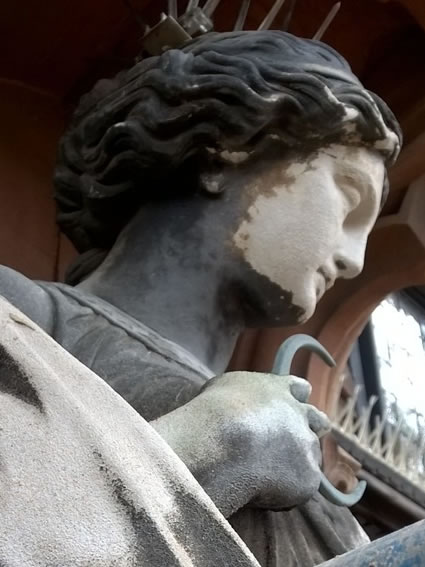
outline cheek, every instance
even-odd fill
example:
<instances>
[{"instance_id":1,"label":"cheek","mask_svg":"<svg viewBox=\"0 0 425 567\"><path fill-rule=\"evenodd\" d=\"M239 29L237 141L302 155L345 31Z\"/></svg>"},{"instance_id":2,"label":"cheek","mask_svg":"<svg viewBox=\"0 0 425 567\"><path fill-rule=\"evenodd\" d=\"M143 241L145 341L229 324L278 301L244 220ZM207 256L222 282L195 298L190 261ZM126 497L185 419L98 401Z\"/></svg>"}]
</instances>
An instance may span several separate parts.
<instances>
[{"instance_id":1,"label":"cheek","mask_svg":"<svg viewBox=\"0 0 425 567\"><path fill-rule=\"evenodd\" d=\"M286 193L283 199L259 198L249 211L248 218L242 222L233 239L236 246L241 251L246 262L257 272L278 286L281 290L290 294L292 304L298 307L305 315L298 322L304 322L313 314L319 296L323 295L324 280L317 270L331 262L341 243L343 235L342 226L345 214L345 203L341 199L339 194L332 194L328 188L321 189L316 183L314 190L295 195Z\"/></svg>"},{"instance_id":2,"label":"cheek","mask_svg":"<svg viewBox=\"0 0 425 567\"><path fill-rule=\"evenodd\" d=\"M276 199L268 199L259 197L250 208L246 219L242 222L233 239L236 246L242 253L245 259L256 272L267 277L279 286L282 282L282 274L283 266L287 266L292 260L292 249L287 237L293 230L288 224L289 220L287 210L282 202Z\"/></svg>"},{"instance_id":3,"label":"cheek","mask_svg":"<svg viewBox=\"0 0 425 567\"><path fill-rule=\"evenodd\" d=\"M258 273L265 276L283 289L294 292L301 282L312 275L323 262L323 257L328 254L329 237L336 238L332 232L329 211L302 195L298 197L292 194L287 194L281 199L259 197L249 210L248 218L242 222L233 239L235 244L251 267Z\"/></svg>"}]
</instances>

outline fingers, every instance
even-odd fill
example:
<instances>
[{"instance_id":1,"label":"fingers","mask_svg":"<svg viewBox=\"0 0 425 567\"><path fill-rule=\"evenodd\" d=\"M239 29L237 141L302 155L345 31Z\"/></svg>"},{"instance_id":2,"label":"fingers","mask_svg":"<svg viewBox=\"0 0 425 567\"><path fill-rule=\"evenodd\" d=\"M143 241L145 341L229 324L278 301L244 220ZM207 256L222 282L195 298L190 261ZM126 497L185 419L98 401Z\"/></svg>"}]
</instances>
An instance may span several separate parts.
<instances>
[{"instance_id":1,"label":"fingers","mask_svg":"<svg viewBox=\"0 0 425 567\"><path fill-rule=\"evenodd\" d=\"M311 429L319 438L328 433L331 429L331 423L329 419L326 414L320 411L313 406L307 404L307 417L309 425Z\"/></svg>"},{"instance_id":2,"label":"fingers","mask_svg":"<svg viewBox=\"0 0 425 567\"><path fill-rule=\"evenodd\" d=\"M326 414L320 411L312 405L306 404L305 406L307 419L311 430L319 437L324 435L329 432L331 428L331 424ZM307 402L310 396L312 389L311 385L307 380L295 377L293 377L290 386L290 391L293 397L300 402L303 403Z\"/></svg>"},{"instance_id":3,"label":"fingers","mask_svg":"<svg viewBox=\"0 0 425 567\"><path fill-rule=\"evenodd\" d=\"M312 389L311 384L306 380L301 378L293 377L290 386L290 391L294 398L303 403L309 399Z\"/></svg>"}]
</instances>

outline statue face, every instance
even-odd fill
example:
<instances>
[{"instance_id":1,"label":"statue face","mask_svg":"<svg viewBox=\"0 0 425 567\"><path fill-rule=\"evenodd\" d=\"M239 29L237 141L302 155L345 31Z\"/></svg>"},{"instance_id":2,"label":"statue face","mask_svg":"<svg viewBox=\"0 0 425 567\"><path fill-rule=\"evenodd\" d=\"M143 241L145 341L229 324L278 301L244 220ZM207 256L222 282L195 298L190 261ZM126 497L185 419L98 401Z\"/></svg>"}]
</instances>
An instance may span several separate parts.
<instances>
[{"instance_id":1,"label":"statue face","mask_svg":"<svg viewBox=\"0 0 425 567\"><path fill-rule=\"evenodd\" d=\"M370 149L332 145L300 161L273 162L264 174L254 180L248 188L254 196L247 213L233 237L233 241L251 268L274 284L273 289L283 290L280 298L298 307L304 321L312 315L319 300L338 278L352 278L359 274L363 267L367 238L376 220L381 202L385 171L382 157ZM279 302L275 297L269 302L273 307L275 321L279 322Z\"/></svg>"}]
</instances>

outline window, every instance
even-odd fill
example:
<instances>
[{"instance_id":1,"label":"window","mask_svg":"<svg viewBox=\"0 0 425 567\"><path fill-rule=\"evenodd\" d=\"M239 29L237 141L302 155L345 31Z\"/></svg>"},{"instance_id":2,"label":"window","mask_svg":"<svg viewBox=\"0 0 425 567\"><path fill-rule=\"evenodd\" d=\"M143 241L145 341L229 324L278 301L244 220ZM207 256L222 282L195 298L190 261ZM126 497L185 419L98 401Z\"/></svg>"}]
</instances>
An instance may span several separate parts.
<instances>
[{"instance_id":1,"label":"window","mask_svg":"<svg viewBox=\"0 0 425 567\"><path fill-rule=\"evenodd\" d=\"M389 297L378 306L372 315L371 320L377 358L377 363L381 392L381 401L383 410L386 414L389 423L396 425L401 419L407 435L411 429L413 434L419 435L424 430L425 398L425 314L420 311L409 298L400 293Z\"/></svg>"}]
</instances>

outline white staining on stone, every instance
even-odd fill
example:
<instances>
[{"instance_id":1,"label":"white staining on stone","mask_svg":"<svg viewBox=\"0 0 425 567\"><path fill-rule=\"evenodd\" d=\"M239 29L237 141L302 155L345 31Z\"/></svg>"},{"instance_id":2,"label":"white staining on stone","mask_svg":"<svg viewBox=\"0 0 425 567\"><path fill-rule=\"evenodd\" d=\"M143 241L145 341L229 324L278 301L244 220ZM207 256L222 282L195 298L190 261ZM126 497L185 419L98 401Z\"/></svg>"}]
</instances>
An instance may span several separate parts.
<instances>
[{"instance_id":1,"label":"white staining on stone","mask_svg":"<svg viewBox=\"0 0 425 567\"><path fill-rule=\"evenodd\" d=\"M244 151L234 151L226 149L222 150L221 151L215 148L211 147L206 147L206 151L211 155L216 155L224 162L232 164L237 165L244 162L248 160L252 152Z\"/></svg>"},{"instance_id":2,"label":"white staining on stone","mask_svg":"<svg viewBox=\"0 0 425 567\"><path fill-rule=\"evenodd\" d=\"M309 165L306 161L293 161L287 168L287 176L296 178L301 175L304 174L307 169L308 169ZM291 183L288 187L288 191L290 189L292 184Z\"/></svg>"},{"instance_id":3,"label":"white staining on stone","mask_svg":"<svg viewBox=\"0 0 425 567\"><path fill-rule=\"evenodd\" d=\"M287 292L292 293L293 303L304 310L306 318L310 317L323 293L332 286L338 277L353 277L362 271L367 237L377 217L382 191L384 175L383 158L376 152L366 149L334 144L316 153L311 160L277 163L249 188L256 196L234 236L233 241L253 269Z\"/></svg>"},{"instance_id":4,"label":"white staining on stone","mask_svg":"<svg viewBox=\"0 0 425 567\"><path fill-rule=\"evenodd\" d=\"M219 194L222 190L221 179L222 181L222 175L202 174L202 183L203 189L209 193L214 194Z\"/></svg>"},{"instance_id":5,"label":"white staining on stone","mask_svg":"<svg viewBox=\"0 0 425 567\"><path fill-rule=\"evenodd\" d=\"M323 87L324 93L328 99L336 108L339 107L345 108L344 104L339 101L329 88L326 85Z\"/></svg>"},{"instance_id":6,"label":"white staining on stone","mask_svg":"<svg viewBox=\"0 0 425 567\"><path fill-rule=\"evenodd\" d=\"M345 114L345 120L350 121L352 121L358 118L359 114L358 110L348 106L344 106Z\"/></svg>"},{"instance_id":7,"label":"white staining on stone","mask_svg":"<svg viewBox=\"0 0 425 567\"><path fill-rule=\"evenodd\" d=\"M398 156L400 149L400 143L397 135L386 127L385 126L386 132L386 137L374 143L374 148L379 151L386 151L393 152L395 151Z\"/></svg>"},{"instance_id":8,"label":"white staining on stone","mask_svg":"<svg viewBox=\"0 0 425 567\"><path fill-rule=\"evenodd\" d=\"M224 150L219 153L221 159L229 163L237 164L242 163L248 159L250 155L250 153L245 151L232 151Z\"/></svg>"},{"instance_id":9,"label":"white staining on stone","mask_svg":"<svg viewBox=\"0 0 425 567\"><path fill-rule=\"evenodd\" d=\"M280 93L274 93L267 95L264 97L267 101L272 102L277 102L281 99L282 99L284 95Z\"/></svg>"}]
</instances>

